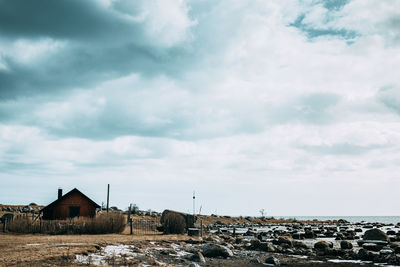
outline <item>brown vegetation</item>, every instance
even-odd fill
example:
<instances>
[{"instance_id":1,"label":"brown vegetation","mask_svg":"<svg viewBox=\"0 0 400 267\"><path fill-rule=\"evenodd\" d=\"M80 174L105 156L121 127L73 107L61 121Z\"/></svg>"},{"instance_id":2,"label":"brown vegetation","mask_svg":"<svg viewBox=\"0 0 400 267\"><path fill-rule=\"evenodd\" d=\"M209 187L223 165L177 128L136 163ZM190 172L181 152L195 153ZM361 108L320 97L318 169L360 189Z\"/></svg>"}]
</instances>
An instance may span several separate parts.
<instances>
[{"instance_id":1,"label":"brown vegetation","mask_svg":"<svg viewBox=\"0 0 400 267\"><path fill-rule=\"evenodd\" d=\"M184 218L181 214L177 213L167 213L163 219L163 229L165 234L182 234L185 232L186 228L186 223Z\"/></svg>"},{"instance_id":2,"label":"brown vegetation","mask_svg":"<svg viewBox=\"0 0 400 267\"><path fill-rule=\"evenodd\" d=\"M7 224L7 231L15 233L34 233L57 234L97 234L120 233L125 229L125 218L123 215L116 213L110 213L108 214L101 214L94 218L83 218L83 217L70 220L58 220L50 221L42 220L37 220L33 222L29 217L18 217Z\"/></svg>"}]
</instances>

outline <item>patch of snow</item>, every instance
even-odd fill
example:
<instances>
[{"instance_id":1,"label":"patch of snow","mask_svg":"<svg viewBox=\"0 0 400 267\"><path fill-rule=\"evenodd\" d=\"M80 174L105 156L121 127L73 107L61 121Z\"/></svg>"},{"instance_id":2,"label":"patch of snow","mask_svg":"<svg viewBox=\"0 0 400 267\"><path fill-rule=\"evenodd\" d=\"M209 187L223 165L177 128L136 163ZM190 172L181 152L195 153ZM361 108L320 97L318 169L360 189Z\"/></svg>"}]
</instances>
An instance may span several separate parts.
<instances>
[{"instance_id":1,"label":"patch of snow","mask_svg":"<svg viewBox=\"0 0 400 267\"><path fill-rule=\"evenodd\" d=\"M110 245L105 247L100 250L100 252L90 254L86 256L87 255L76 255L75 262L84 264L101 265L107 265L108 263L108 259L113 258L123 257L123 256L128 258L126 259L131 259L138 255L137 253L132 252L132 248L134 248L133 246L129 245L125 245L119 244L121 245Z\"/></svg>"}]
</instances>

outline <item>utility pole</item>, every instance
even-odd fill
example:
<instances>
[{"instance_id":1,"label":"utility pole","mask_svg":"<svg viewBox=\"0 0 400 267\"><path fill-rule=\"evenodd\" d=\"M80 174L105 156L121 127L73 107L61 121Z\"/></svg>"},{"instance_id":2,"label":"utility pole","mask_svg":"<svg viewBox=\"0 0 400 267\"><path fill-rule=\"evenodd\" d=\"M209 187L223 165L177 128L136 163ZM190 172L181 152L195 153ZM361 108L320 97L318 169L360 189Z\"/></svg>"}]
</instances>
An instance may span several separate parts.
<instances>
[{"instance_id":1,"label":"utility pole","mask_svg":"<svg viewBox=\"0 0 400 267\"><path fill-rule=\"evenodd\" d=\"M107 214L109 211L109 198L110 184L108 184L107 191Z\"/></svg>"},{"instance_id":2,"label":"utility pole","mask_svg":"<svg viewBox=\"0 0 400 267\"><path fill-rule=\"evenodd\" d=\"M195 191L193 191L193 216L195 216Z\"/></svg>"}]
</instances>

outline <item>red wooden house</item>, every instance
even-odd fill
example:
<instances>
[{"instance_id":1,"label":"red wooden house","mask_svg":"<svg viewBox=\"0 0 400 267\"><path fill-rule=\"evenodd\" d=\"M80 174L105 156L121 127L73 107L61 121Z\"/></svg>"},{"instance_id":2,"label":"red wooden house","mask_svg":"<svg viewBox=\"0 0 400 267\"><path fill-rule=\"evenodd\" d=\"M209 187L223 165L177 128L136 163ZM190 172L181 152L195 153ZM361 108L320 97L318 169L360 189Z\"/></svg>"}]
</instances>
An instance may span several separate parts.
<instances>
[{"instance_id":1,"label":"red wooden house","mask_svg":"<svg viewBox=\"0 0 400 267\"><path fill-rule=\"evenodd\" d=\"M63 196L62 194L62 189L58 189L58 199L51 203L40 211L43 213L43 219L48 220L62 220L70 218L79 217L94 217L96 213L96 209L101 207L81 192L75 188Z\"/></svg>"}]
</instances>

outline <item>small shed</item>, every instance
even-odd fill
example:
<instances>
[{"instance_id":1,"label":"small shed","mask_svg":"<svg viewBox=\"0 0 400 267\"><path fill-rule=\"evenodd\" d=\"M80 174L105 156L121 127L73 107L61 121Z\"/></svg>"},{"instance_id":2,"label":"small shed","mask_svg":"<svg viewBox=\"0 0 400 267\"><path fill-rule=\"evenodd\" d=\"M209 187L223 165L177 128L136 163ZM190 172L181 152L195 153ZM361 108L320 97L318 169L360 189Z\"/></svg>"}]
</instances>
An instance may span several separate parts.
<instances>
[{"instance_id":1,"label":"small shed","mask_svg":"<svg viewBox=\"0 0 400 267\"><path fill-rule=\"evenodd\" d=\"M101 207L88 197L78 190L79 189L74 188L73 190L62 196L62 189L58 189L58 199L51 203L40 211L43 213L43 219L48 220L62 220L70 218L79 217L94 217L96 213L96 209Z\"/></svg>"}]
</instances>

